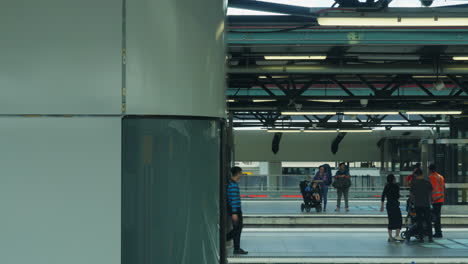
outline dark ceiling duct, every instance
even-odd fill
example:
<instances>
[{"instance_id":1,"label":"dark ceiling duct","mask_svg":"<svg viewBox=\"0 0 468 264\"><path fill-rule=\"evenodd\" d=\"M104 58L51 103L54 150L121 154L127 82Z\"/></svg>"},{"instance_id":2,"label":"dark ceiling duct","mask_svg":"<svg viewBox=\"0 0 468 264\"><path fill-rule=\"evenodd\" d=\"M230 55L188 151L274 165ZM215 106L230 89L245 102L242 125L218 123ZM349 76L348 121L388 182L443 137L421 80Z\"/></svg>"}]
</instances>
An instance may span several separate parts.
<instances>
[{"instance_id":1,"label":"dark ceiling duct","mask_svg":"<svg viewBox=\"0 0 468 264\"><path fill-rule=\"evenodd\" d=\"M347 133L340 132L337 136L333 141L331 147L331 152L335 155L338 151L340 142L343 140Z\"/></svg>"},{"instance_id":2,"label":"dark ceiling duct","mask_svg":"<svg viewBox=\"0 0 468 264\"><path fill-rule=\"evenodd\" d=\"M282 136L282 133L275 133L273 138L272 145L272 151L275 155L276 154L279 152L279 147Z\"/></svg>"}]
</instances>

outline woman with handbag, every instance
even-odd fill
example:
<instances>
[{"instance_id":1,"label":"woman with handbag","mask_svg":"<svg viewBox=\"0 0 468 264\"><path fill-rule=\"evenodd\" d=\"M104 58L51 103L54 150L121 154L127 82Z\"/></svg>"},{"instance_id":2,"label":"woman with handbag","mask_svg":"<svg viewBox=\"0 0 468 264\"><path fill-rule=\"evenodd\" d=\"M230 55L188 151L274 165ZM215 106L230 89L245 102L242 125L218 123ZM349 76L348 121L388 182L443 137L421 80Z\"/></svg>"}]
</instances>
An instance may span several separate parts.
<instances>
[{"instance_id":1,"label":"woman with handbag","mask_svg":"<svg viewBox=\"0 0 468 264\"><path fill-rule=\"evenodd\" d=\"M334 186L337 190L337 208L335 209L336 213L340 211L341 200L342 196L344 196L345 204L345 208L346 212L349 212L349 201L348 199L349 189L351 185L351 177L349 173L349 169L347 167L345 163L340 163L339 168L335 175L335 179L333 183L333 188Z\"/></svg>"},{"instance_id":2,"label":"woman with handbag","mask_svg":"<svg viewBox=\"0 0 468 264\"><path fill-rule=\"evenodd\" d=\"M326 163L325 165L320 165L319 170L314 177L314 181L320 182L319 183L319 184L321 191L321 199L323 203L323 212L326 212L327 202L328 189L330 184L331 184L332 178L329 167ZM327 165L328 166L328 170L327 167Z\"/></svg>"}]
</instances>

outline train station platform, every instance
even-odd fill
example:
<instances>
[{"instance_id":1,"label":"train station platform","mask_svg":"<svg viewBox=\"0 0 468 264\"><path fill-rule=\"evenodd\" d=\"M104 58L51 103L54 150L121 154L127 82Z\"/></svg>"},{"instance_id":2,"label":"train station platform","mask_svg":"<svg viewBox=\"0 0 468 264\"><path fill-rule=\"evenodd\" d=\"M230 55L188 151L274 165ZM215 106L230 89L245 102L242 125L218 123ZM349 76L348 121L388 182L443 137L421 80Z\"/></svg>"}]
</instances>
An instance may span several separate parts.
<instances>
[{"instance_id":1,"label":"train station platform","mask_svg":"<svg viewBox=\"0 0 468 264\"><path fill-rule=\"evenodd\" d=\"M414 264L427 263L468 263L468 228L458 228L444 229L444 239L436 239L434 243L421 243L413 240L409 242L387 242L387 234L385 228L247 228L243 231L241 246L250 253L246 256L234 256L230 249L228 263L274 263L278 264L287 263L385 263L389 264L398 263Z\"/></svg>"},{"instance_id":2,"label":"train station platform","mask_svg":"<svg viewBox=\"0 0 468 264\"><path fill-rule=\"evenodd\" d=\"M300 207L302 200L293 199L295 200L243 200L243 210L245 217L244 225L254 227L275 227L302 226L306 227L311 225L318 226L363 226L368 227L372 226L379 227L383 226L387 224L387 217L386 212L380 212L380 200L350 200L350 211L346 213L342 207L341 212L335 212L336 204L335 200L329 201L327 212L316 213L314 210L309 213L301 212ZM468 206L464 205L444 205L442 212L442 224L446 226L456 226L461 227L468 224ZM403 217L407 215L406 208L406 204L402 203L401 208Z\"/></svg>"}]
</instances>

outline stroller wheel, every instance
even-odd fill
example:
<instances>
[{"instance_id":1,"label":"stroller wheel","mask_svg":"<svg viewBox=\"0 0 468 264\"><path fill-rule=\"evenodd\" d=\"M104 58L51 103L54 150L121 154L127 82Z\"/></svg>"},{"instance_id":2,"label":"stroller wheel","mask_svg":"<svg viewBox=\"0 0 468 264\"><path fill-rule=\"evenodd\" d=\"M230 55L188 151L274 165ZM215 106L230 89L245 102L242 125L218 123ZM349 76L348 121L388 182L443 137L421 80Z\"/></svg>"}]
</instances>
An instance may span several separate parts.
<instances>
[{"instance_id":1,"label":"stroller wheel","mask_svg":"<svg viewBox=\"0 0 468 264\"><path fill-rule=\"evenodd\" d=\"M311 211L311 208L310 207L306 207L306 212L310 213L309 212Z\"/></svg>"},{"instance_id":2,"label":"stroller wheel","mask_svg":"<svg viewBox=\"0 0 468 264\"><path fill-rule=\"evenodd\" d=\"M406 232L404 231L400 233L401 238L406 239Z\"/></svg>"},{"instance_id":3,"label":"stroller wheel","mask_svg":"<svg viewBox=\"0 0 468 264\"><path fill-rule=\"evenodd\" d=\"M301 212L305 212L304 211L305 207L304 209L305 206L302 202L301 207Z\"/></svg>"}]
</instances>

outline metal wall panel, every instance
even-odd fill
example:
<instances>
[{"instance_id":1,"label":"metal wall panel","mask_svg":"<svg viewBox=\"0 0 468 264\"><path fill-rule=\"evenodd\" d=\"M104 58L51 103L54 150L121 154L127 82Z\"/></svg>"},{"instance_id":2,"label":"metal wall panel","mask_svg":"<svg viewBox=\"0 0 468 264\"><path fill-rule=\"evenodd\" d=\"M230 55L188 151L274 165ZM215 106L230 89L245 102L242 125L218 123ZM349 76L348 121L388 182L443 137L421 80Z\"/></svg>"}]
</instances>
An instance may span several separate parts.
<instances>
[{"instance_id":1,"label":"metal wall panel","mask_svg":"<svg viewBox=\"0 0 468 264\"><path fill-rule=\"evenodd\" d=\"M0 11L0 50L2 50L2 60L0 64L0 114L121 114L122 90L122 0L40 0L1 0Z\"/></svg>"},{"instance_id":2,"label":"metal wall panel","mask_svg":"<svg viewBox=\"0 0 468 264\"><path fill-rule=\"evenodd\" d=\"M127 99L127 114L143 114L221 117L225 116L225 75L224 28L225 0L204 0L200 1L186 0L133 0L127 2Z\"/></svg>"},{"instance_id":3,"label":"metal wall panel","mask_svg":"<svg viewBox=\"0 0 468 264\"><path fill-rule=\"evenodd\" d=\"M33 263L38 264L120 264L121 195L121 118L13 118L5 117L0 119L0 169L0 208L1 212L0 223L0 263L17 264Z\"/></svg>"},{"instance_id":4,"label":"metal wall panel","mask_svg":"<svg viewBox=\"0 0 468 264\"><path fill-rule=\"evenodd\" d=\"M170 263L179 264L191 264L195 263L212 264L219 263L220 242L219 227L220 219L219 194L221 171L220 122L215 120L136 117L128 117L123 120L122 198L122 264Z\"/></svg>"}]
</instances>

